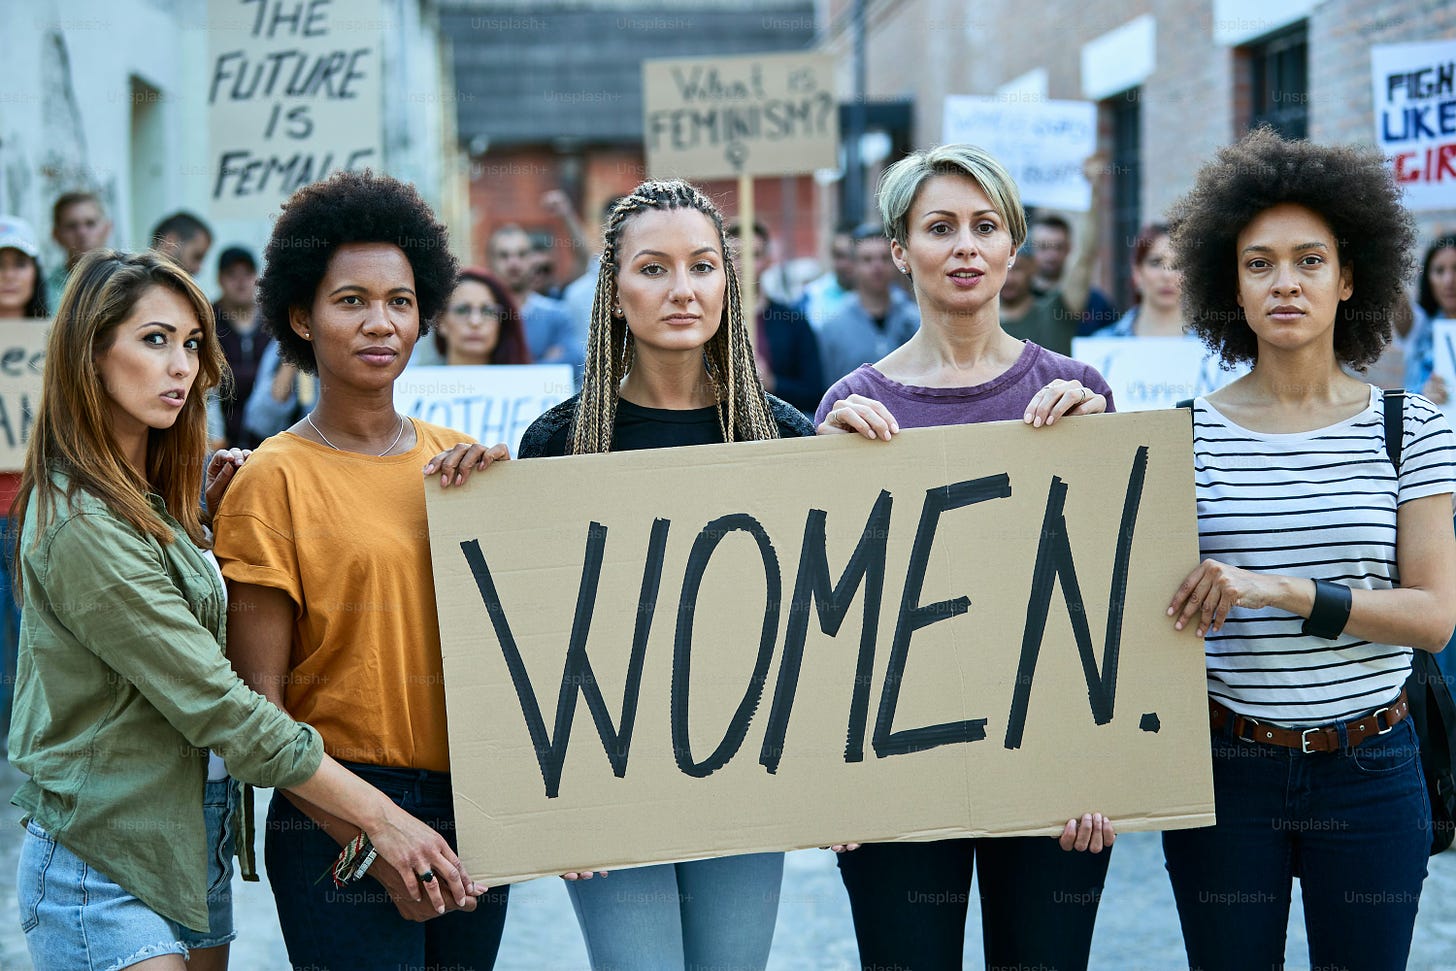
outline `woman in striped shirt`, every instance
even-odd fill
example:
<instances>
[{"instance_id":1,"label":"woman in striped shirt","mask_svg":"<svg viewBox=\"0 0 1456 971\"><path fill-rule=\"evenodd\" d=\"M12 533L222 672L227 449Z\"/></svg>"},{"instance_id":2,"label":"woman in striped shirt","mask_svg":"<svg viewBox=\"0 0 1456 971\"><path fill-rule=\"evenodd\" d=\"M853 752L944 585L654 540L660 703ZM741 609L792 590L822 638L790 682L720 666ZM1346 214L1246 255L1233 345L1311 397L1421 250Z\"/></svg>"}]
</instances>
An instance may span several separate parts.
<instances>
[{"instance_id":1,"label":"woman in striped shirt","mask_svg":"<svg viewBox=\"0 0 1456 971\"><path fill-rule=\"evenodd\" d=\"M1194 626L1206 645L1217 826L1164 834L1164 848L1191 966L1207 969L1281 967L1293 876L1299 876L1313 967L1404 968L1429 849L1429 811L1403 686L1414 650L1440 651L1456 624L1456 545L1450 527L1456 440L1442 415L1422 396L1405 399L1400 447L1387 449L1381 391L1346 374L1374 361L1391 334L1391 315L1411 266L1412 226L1381 156L1361 150L1322 148L1259 130L1218 155L1174 212L1174 243L1192 329L1229 363L1250 362L1252 373L1193 403L1195 478L1202 562L1179 587L1168 609L1176 628Z\"/></svg>"}]
</instances>

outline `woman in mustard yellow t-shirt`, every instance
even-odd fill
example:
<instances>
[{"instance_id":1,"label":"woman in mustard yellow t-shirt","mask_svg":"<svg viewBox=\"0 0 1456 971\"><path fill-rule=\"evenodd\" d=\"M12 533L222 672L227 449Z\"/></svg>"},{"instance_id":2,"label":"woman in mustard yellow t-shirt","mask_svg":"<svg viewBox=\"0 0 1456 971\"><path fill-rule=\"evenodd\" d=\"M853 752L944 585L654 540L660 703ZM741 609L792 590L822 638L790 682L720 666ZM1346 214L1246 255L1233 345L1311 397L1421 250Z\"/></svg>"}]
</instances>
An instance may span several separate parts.
<instances>
[{"instance_id":1,"label":"woman in mustard yellow t-shirt","mask_svg":"<svg viewBox=\"0 0 1456 971\"><path fill-rule=\"evenodd\" d=\"M233 606L229 623L230 656L247 683L320 732L326 751L454 842L443 685L421 471L430 457L461 442L461 434L401 416L394 408L393 387L416 342L448 300L457 270L444 228L412 187L385 176L340 173L294 193L275 224L259 289L261 310L285 360L318 377L319 397L313 410L291 428L261 444L238 475L217 516L217 548ZM505 887L440 917L412 900L413 887L381 868L378 887L338 891L317 885L318 876L358 830L292 793L278 793L270 806L265 858L290 959L294 965L372 970L430 966L490 967L498 946L506 905ZM428 870L416 878L427 885L436 878Z\"/></svg>"}]
</instances>

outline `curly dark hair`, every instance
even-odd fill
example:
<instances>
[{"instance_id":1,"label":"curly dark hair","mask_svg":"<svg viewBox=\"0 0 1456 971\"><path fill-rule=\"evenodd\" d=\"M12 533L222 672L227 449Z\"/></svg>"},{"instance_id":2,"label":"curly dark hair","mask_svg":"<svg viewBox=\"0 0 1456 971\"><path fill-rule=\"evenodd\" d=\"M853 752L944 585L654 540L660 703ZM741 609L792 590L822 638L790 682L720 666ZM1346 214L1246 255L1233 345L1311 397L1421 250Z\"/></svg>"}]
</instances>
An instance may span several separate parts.
<instances>
[{"instance_id":1,"label":"curly dark hair","mask_svg":"<svg viewBox=\"0 0 1456 971\"><path fill-rule=\"evenodd\" d=\"M1238 302L1237 236L1261 212L1284 202L1303 206L1321 216L1336 240L1339 264L1353 272L1353 295L1339 305L1334 332L1334 351L1341 364L1362 370L1375 361L1390 338L1392 310L1405 298L1403 288L1414 267L1411 252L1416 238L1412 218L1404 208L1384 157L1365 148L1319 146L1303 140L1286 140L1265 126L1223 150L1200 170L1193 189L1169 211L1175 259L1183 274L1184 307L1191 329L1229 365L1255 362L1258 344Z\"/></svg>"},{"instance_id":2,"label":"curly dark hair","mask_svg":"<svg viewBox=\"0 0 1456 971\"><path fill-rule=\"evenodd\" d=\"M283 206L264 253L265 270L258 282L259 307L266 325L278 343L280 357L308 373L317 373L313 345L295 333L289 323L290 307L310 308L331 259L341 244L388 242L401 248L413 269L422 338L450 298L459 266L449 249L448 232L412 185L367 170L360 172L339 171L324 180L298 189Z\"/></svg>"}]
</instances>

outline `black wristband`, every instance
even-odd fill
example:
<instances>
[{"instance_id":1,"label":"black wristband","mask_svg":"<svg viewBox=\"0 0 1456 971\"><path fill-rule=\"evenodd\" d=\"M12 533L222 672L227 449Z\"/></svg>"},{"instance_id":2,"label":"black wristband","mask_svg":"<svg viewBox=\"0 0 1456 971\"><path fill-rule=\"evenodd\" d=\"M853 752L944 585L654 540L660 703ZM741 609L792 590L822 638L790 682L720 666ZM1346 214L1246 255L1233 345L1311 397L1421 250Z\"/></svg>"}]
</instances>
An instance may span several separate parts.
<instances>
[{"instance_id":1,"label":"black wristband","mask_svg":"<svg viewBox=\"0 0 1456 971\"><path fill-rule=\"evenodd\" d=\"M1349 587L1324 580L1314 579L1316 589L1314 601L1310 615L1301 628L1303 634L1330 640L1340 637L1348 621L1352 603L1352 594Z\"/></svg>"}]
</instances>

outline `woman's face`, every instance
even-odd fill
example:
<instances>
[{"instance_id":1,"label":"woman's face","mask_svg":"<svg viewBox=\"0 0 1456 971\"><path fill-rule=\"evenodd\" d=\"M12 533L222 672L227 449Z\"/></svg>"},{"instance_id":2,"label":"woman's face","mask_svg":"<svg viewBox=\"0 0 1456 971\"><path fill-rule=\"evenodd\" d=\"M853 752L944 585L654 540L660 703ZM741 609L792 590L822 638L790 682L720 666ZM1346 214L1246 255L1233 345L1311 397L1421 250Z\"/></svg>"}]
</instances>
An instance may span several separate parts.
<instances>
[{"instance_id":1,"label":"woman's face","mask_svg":"<svg viewBox=\"0 0 1456 971\"><path fill-rule=\"evenodd\" d=\"M447 345L449 358L483 364L487 362L499 343L501 326L500 318L501 308L490 288L477 280L465 279L458 284L438 325Z\"/></svg>"},{"instance_id":2,"label":"woman's face","mask_svg":"<svg viewBox=\"0 0 1456 971\"><path fill-rule=\"evenodd\" d=\"M1260 343L1292 350L1317 340L1332 344L1334 324L1339 304L1354 293L1350 269L1340 265L1335 237L1325 220L1312 210L1298 204L1282 203L1258 213L1239 234L1235 245L1238 262L1238 303Z\"/></svg>"},{"instance_id":3,"label":"woman's face","mask_svg":"<svg viewBox=\"0 0 1456 971\"><path fill-rule=\"evenodd\" d=\"M1456 319L1456 247L1443 247L1433 255L1428 265L1427 279L1442 316Z\"/></svg>"},{"instance_id":4,"label":"woman's face","mask_svg":"<svg viewBox=\"0 0 1456 971\"><path fill-rule=\"evenodd\" d=\"M313 304L306 313L294 308L290 322L294 331L313 343L321 385L327 387L332 383L356 390L377 390L391 386L407 362L419 335L419 312L413 270L402 249L390 243L353 243L340 246L331 258L326 272L316 289Z\"/></svg>"},{"instance_id":5,"label":"woman's face","mask_svg":"<svg viewBox=\"0 0 1456 971\"><path fill-rule=\"evenodd\" d=\"M27 315L27 309L34 295L37 282L36 262L20 250L8 247L0 250L0 318L19 318Z\"/></svg>"},{"instance_id":6,"label":"woman's face","mask_svg":"<svg viewBox=\"0 0 1456 971\"><path fill-rule=\"evenodd\" d=\"M1144 305L1165 313L1177 313L1180 308L1182 276L1172 265L1173 254L1170 237L1165 234L1157 237L1146 252L1141 262L1134 265L1131 277Z\"/></svg>"},{"instance_id":7,"label":"woman's face","mask_svg":"<svg viewBox=\"0 0 1456 971\"><path fill-rule=\"evenodd\" d=\"M623 225L617 247L621 264L617 279L618 299L639 353L692 351L700 348L719 331L726 297L727 278L719 231L707 215L695 209L650 210L634 215Z\"/></svg>"},{"instance_id":8,"label":"woman's face","mask_svg":"<svg viewBox=\"0 0 1456 971\"><path fill-rule=\"evenodd\" d=\"M95 361L98 375L109 400L108 415L112 434L121 444L145 436L149 429L168 429L178 419L199 370L204 331L191 304L181 295L164 286L153 286L142 294L127 317L112 330L110 345L98 354Z\"/></svg>"},{"instance_id":9,"label":"woman's face","mask_svg":"<svg viewBox=\"0 0 1456 971\"><path fill-rule=\"evenodd\" d=\"M977 181L962 174L944 174L927 179L916 195L907 218L905 243L892 242L892 253L897 263L908 266L918 302L925 309L932 308L958 315L973 314L995 299L1002 289L1013 254L1012 238L1005 221Z\"/></svg>"}]
</instances>

